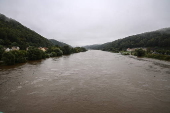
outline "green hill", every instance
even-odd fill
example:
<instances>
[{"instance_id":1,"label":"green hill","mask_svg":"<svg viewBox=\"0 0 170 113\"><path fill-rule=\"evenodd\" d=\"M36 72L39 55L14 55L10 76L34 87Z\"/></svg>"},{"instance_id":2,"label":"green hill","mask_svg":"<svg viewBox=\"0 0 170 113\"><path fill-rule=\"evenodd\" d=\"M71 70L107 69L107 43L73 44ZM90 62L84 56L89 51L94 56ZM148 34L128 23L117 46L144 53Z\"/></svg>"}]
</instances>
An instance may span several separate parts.
<instances>
[{"instance_id":1,"label":"green hill","mask_svg":"<svg viewBox=\"0 0 170 113\"><path fill-rule=\"evenodd\" d=\"M85 46L86 48L91 49L96 49L108 51L119 51L124 50L128 48L145 47L158 48L162 48L169 49L170 47L170 28L165 28L158 30L135 35L126 37L125 38L116 40L112 42L104 43L106 44L97 45Z\"/></svg>"},{"instance_id":2,"label":"green hill","mask_svg":"<svg viewBox=\"0 0 170 113\"><path fill-rule=\"evenodd\" d=\"M49 40L40 35L34 31L24 26L15 20L7 17L5 15L1 14L0 14L0 45L2 45L6 47L17 46L18 46L22 49L24 49L29 46L44 47L48 47L53 45Z\"/></svg>"},{"instance_id":3,"label":"green hill","mask_svg":"<svg viewBox=\"0 0 170 113\"><path fill-rule=\"evenodd\" d=\"M54 39L49 39L49 40L53 45L57 45L61 47L66 46L71 46L65 43L61 42L60 42Z\"/></svg>"}]
</instances>

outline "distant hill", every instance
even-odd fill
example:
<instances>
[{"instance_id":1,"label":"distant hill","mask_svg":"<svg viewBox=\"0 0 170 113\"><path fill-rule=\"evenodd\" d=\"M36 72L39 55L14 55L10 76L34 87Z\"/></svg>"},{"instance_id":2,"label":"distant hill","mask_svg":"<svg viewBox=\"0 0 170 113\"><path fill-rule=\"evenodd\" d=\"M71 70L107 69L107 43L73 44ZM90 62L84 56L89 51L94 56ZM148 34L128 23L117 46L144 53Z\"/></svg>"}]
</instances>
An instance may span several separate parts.
<instances>
[{"instance_id":1,"label":"distant hill","mask_svg":"<svg viewBox=\"0 0 170 113\"><path fill-rule=\"evenodd\" d=\"M66 46L71 46L65 43L61 42L60 42L54 39L49 39L49 40L53 45L57 45L61 47Z\"/></svg>"},{"instance_id":2,"label":"distant hill","mask_svg":"<svg viewBox=\"0 0 170 113\"><path fill-rule=\"evenodd\" d=\"M95 45L92 45L82 46L87 49L97 49L102 45L98 44L93 44Z\"/></svg>"},{"instance_id":3,"label":"distant hill","mask_svg":"<svg viewBox=\"0 0 170 113\"><path fill-rule=\"evenodd\" d=\"M101 50L110 51L118 50L118 51L127 49L128 48L145 47L151 47L164 48L168 48L169 50L170 46L170 28L162 28L164 29L155 30L157 31L148 32L144 33L131 36L126 37L122 39L114 40L116 41L106 43L99 45L95 45L85 46L85 48L90 49L97 49Z\"/></svg>"},{"instance_id":4,"label":"distant hill","mask_svg":"<svg viewBox=\"0 0 170 113\"><path fill-rule=\"evenodd\" d=\"M2 45L6 47L14 46L18 46L22 49L24 49L29 46L44 47L48 47L53 45L49 40L40 35L34 31L24 26L20 23L13 19L9 18L2 14L0 14L0 45Z\"/></svg>"},{"instance_id":5,"label":"distant hill","mask_svg":"<svg viewBox=\"0 0 170 113\"><path fill-rule=\"evenodd\" d=\"M157 30L157 32L168 34L170 34L170 28L164 28Z\"/></svg>"}]
</instances>

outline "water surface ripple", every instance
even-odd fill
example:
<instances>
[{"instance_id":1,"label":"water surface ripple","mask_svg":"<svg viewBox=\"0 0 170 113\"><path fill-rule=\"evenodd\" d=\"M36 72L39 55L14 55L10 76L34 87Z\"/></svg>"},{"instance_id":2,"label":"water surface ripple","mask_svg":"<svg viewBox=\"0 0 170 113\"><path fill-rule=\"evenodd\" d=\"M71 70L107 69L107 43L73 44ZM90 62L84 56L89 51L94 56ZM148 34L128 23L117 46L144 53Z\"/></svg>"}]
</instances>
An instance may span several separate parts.
<instances>
[{"instance_id":1,"label":"water surface ripple","mask_svg":"<svg viewBox=\"0 0 170 113\"><path fill-rule=\"evenodd\" d=\"M69 56L65 56L57 58L51 58L40 61L35 61L8 67L0 67L0 111L7 113L170 113L170 62L143 58L138 58L131 56L123 56L119 54L93 50L91 50L84 53L73 54Z\"/></svg>"}]
</instances>

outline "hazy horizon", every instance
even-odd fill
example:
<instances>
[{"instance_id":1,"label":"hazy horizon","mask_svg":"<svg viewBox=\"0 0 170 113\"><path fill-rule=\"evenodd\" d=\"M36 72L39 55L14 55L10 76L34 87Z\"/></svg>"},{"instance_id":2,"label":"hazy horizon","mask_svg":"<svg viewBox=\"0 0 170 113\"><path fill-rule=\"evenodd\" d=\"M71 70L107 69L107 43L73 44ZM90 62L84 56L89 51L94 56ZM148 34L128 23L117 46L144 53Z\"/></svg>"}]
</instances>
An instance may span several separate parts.
<instances>
[{"instance_id":1,"label":"hazy horizon","mask_svg":"<svg viewBox=\"0 0 170 113\"><path fill-rule=\"evenodd\" d=\"M145 0L141 1L135 0L130 0L126 1L120 0L71 0L42 0L44 1L38 0L28 0L30 1L22 0L17 0L13 1L9 0L0 0L0 13L19 22L25 26L38 33L48 39L54 39L71 45L72 46L82 46L94 44L101 44L109 42L132 35L138 34L151 31L158 30L158 29L170 27L170 17L169 13L170 9L169 4L170 6L170 0Z\"/></svg>"}]
</instances>

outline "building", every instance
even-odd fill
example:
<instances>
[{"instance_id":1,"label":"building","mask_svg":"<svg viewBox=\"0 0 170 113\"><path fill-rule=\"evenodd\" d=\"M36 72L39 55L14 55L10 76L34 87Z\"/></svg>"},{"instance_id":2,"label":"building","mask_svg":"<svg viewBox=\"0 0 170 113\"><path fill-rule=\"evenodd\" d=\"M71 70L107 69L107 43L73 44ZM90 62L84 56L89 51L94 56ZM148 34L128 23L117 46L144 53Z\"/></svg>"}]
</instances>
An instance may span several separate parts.
<instances>
[{"instance_id":1,"label":"building","mask_svg":"<svg viewBox=\"0 0 170 113\"><path fill-rule=\"evenodd\" d=\"M147 48L130 48L132 49L128 48L127 47L127 51L131 51L129 52L134 51L137 49L141 49L145 51L147 51Z\"/></svg>"},{"instance_id":2,"label":"building","mask_svg":"<svg viewBox=\"0 0 170 113\"><path fill-rule=\"evenodd\" d=\"M20 50L20 48L16 46L14 46L10 49L13 50Z\"/></svg>"},{"instance_id":3,"label":"building","mask_svg":"<svg viewBox=\"0 0 170 113\"><path fill-rule=\"evenodd\" d=\"M48 48L44 47L40 47L37 49L39 49L45 52Z\"/></svg>"},{"instance_id":4,"label":"building","mask_svg":"<svg viewBox=\"0 0 170 113\"><path fill-rule=\"evenodd\" d=\"M127 48L127 51L132 52L130 51L135 51L135 48L129 49L131 48Z\"/></svg>"},{"instance_id":5,"label":"building","mask_svg":"<svg viewBox=\"0 0 170 113\"><path fill-rule=\"evenodd\" d=\"M4 50L7 52L11 51L11 49L7 48Z\"/></svg>"}]
</instances>

